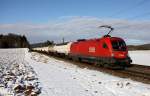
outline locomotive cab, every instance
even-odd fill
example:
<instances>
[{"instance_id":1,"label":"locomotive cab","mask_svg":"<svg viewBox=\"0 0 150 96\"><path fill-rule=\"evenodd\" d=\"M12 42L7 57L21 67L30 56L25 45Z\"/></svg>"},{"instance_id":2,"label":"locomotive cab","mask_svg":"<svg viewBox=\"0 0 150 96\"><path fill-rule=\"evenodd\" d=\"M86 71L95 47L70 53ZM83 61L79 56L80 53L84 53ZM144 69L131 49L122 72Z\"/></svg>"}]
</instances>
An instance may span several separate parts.
<instances>
[{"instance_id":1,"label":"locomotive cab","mask_svg":"<svg viewBox=\"0 0 150 96\"><path fill-rule=\"evenodd\" d=\"M127 54L128 54L127 47L124 41L125 40L123 40L120 38L112 37L114 38L109 39L111 40L112 50L112 55L113 53L115 58L121 58L119 59L123 58L126 58Z\"/></svg>"},{"instance_id":2,"label":"locomotive cab","mask_svg":"<svg viewBox=\"0 0 150 96\"><path fill-rule=\"evenodd\" d=\"M123 39L116 37L112 37L110 39L111 45L112 47L111 48L111 52L113 59L112 57L112 62L118 63L117 64L117 65L120 64L118 65L129 66L132 61L128 54L128 50L125 42Z\"/></svg>"}]
</instances>

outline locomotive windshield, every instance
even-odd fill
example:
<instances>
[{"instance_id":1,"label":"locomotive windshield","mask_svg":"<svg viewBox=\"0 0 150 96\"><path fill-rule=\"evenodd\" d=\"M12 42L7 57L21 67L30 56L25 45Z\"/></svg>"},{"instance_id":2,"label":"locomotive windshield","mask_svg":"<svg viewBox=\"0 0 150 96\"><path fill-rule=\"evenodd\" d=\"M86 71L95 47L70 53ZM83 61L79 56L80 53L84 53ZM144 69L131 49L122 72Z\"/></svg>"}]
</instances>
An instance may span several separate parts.
<instances>
[{"instance_id":1,"label":"locomotive windshield","mask_svg":"<svg viewBox=\"0 0 150 96\"><path fill-rule=\"evenodd\" d=\"M126 51L126 46L125 42L120 40L119 41L117 40L113 40L115 41L111 41L113 49L113 50L118 51Z\"/></svg>"}]
</instances>

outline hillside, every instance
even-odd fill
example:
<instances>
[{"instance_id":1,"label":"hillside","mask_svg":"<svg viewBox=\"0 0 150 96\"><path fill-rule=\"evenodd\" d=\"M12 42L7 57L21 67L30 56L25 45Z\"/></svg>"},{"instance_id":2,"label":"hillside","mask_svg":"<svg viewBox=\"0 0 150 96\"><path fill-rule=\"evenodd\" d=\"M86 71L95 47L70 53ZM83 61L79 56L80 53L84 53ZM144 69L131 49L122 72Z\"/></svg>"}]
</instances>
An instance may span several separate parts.
<instances>
[{"instance_id":1,"label":"hillside","mask_svg":"<svg viewBox=\"0 0 150 96\"><path fill-rule=\"evenodd\" d=\"M150 44L145 44L141 45L128 45L128 49L131 50L150 50Z\"/></svg>"}]
</instances>

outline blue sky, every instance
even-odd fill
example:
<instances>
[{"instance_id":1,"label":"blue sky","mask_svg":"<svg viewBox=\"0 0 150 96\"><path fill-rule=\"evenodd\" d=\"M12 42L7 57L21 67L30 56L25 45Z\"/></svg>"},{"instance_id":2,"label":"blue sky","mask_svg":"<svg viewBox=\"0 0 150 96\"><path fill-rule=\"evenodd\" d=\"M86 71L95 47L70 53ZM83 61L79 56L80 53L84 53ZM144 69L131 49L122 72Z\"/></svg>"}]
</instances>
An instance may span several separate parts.
<instances>
[{"instance_id":1,"label":"blue sky","mask_svg":"<svg viewBox=\"0 0 150 96\"><path fill-rule=\"evenodd\" d=\"M4 34L5 33L10 33L8 32L23 34L27 35L31 43L32 42L38 42L46 40L51 38L55 41L59 41L58 39L62 38L63 37L69 38L73 32L78 31L79 31L80 35L78 35L74 36L77 38L71 39L71 38L67 40L74 40L82 37L81 35L83 35L87 32L91 32L97 31L99 30L94 29L93 25L109 24L111 22L110 26L111 25L115 25L117 29L121 24L124 26L128 26L129 24L134 25L133 28L126 27L129 29L127 30L125 28L125 27L117 32L121 32L125 30L127 31L128 32L123 34L123 38L127 39L129 42L129 44L149 42L149 39L144 39L142 38L146 35L147 37L148 26L150 23L150 1L148 0L0 0L0 33ZM129 33L132 31L137 30L135 26L145 26L141 28L140 29L139 33L140 37L144 33L145 35L141 38L137 38L138 36L134 37L134 35L134 34ZM83 38L89 38L91 38L90 37L89 33L84 37L84 35ZM128 40L128 34L129 34L133 35ZM97 33L94 33L93 37L97 35ZM79 25L83 26L81 29ZM80 29L82 30L76 30L76 28ZM141 21L142 25L139 25ZM82 28L87 28L87 30L86 30ZM117 35L119 33L117 33L113 35ZM74 26L69 26L72 25ZM86 26L89 25L88 27Z\"/></svg>"},{"instance_id":2,"label":"blue sky","mask_svg":"<svg viewBox=\"0 0 150 96\"><path fill-rule=\"evenodd\" d=\"M150 1L148 0L0 0L0 23L8 23L21 22L25 22L42 23L50 21L48 20L53 20L57 19L62 16L89 16L103 18L121 18L130 19L130 17L133 17L142 14L147 13L149 10ZM139 19L149 19L150 15L148 16L147 16L136 18Z\"/></svg>"}]
</instances>

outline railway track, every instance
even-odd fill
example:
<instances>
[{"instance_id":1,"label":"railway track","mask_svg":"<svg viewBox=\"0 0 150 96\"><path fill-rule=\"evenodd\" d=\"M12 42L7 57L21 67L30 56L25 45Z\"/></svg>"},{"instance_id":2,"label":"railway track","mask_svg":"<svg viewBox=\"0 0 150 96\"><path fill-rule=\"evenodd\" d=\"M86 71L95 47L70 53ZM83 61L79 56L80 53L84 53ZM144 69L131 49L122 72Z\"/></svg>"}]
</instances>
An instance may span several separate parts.
<instances>
[{"instance_id":1,"label":"railway track","mask_svg":"<svg viewBox=\"0 0 150 96\"><path fill-rule=\"evenodd\" d=\"M133 64L133 66L125 69L126 70L120 70L121 72L125 74L129 74L131 76L135 78L141 78L141 79L149 81L150 84L150 66L145 66L141 65Z\"/></svg>"},{"instance_id":2,"label":"railway track","mask_svg":"<svg viewBox=\"0 0 150 96\"><path fill-rule=\"evenodd\" d=\"M149 79L150 81L150 74L148 73L139 72L131 70L128 70L124 71L125 73L135 76L141 77L147 79Z\"/></svg>"},{"instance_id":3,"label":"railway track","mask_svg":"<svg viewBox=\"0 0 150 96\"><path fill-rule=\"evenodd\" d=\"M76 65L81 68L86 68L91 70L95 70L106 73L116 76L123 78L129 78L136 81L142 82L148 84L150 84L150 66L147 66L134 64L130 67L125 69L126 70L114 70L102 67L98 67L97 65L91 64L90 64L83 62L74 61L58 57L54 56L50 56L50 55L44 52L37 52L40 53L44 54L50 57L54 57L54 58L68 62Z\"/></svg>"}]
</instances>

